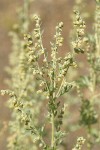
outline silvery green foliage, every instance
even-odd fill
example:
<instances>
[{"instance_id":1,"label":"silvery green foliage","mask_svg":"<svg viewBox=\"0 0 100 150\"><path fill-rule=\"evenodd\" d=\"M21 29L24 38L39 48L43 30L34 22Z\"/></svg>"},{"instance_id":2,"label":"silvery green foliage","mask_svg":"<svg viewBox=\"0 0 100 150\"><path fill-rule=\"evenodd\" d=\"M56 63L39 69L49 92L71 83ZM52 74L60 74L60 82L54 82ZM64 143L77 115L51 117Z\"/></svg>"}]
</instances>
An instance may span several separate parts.
<instances>
[{"instance_id":1,"label":"silvery green foliage","mask_svg":"<svg viewBox=\"0 0 100 150\"><path fill-rule=\"evenodd\" d=\"M12 111L12 118L9 124L10 130L10 135L8 139L8 149L13 150L20 150L22 149L27 150L31 148L35 150L37 150L37 146L35 145L33 140L33 136L27 129L27 125L28 123L36 125L39 127L39 123L38 116L40 112L42 106L43 100L42 96L36 94L36 91L38 82L36 82L29 67L29 65L26 56L26 52L25 43L23 39L23 37L24 33L29 31L30 18L29 13L29 2L30 1L26 0L24 2L24 7L19 10L19 23L14 25L13 30L14 31L10 32L10 37L11 35L12 39L13 50L10 56L10 67L8 68L7 69L9 73L11 76L11 80L9 80L9 86L11 90L5 90L1 91L3 95L4 94L7 94L11 97L8 101L8 105Z\"/></svg>"}]
</instances>

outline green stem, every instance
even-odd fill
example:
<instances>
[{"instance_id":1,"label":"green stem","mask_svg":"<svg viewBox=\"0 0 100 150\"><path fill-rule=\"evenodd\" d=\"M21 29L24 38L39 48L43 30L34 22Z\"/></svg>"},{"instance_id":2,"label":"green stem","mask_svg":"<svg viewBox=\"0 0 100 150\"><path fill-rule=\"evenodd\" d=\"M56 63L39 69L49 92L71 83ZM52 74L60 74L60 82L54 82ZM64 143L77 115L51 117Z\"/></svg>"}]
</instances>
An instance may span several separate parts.
<instances>
[{"instance_id":1,"label":"green stem","mask_svg":"<svg viewBox=\"0 0 100 150\"><path fill-rule=\"evenodd\" d=\"M87 146L88 150L91 150L92 146L91 141L91 125L87 127L88 132L87 139L88 137L88 141Z\"/></svg>"},{"instance_id":2,"label":"green stem","mask_svg":"<svg viewBox=\"0 0 100 150\"><path fill-rule=\"evenodd\" d=\"M54 148L54 134L55 130L54 119L54 114L52 113L51 123L52 125L52 131L51 135L52 133L51 138L51 147Z\"/></svg>"}]
</instances>

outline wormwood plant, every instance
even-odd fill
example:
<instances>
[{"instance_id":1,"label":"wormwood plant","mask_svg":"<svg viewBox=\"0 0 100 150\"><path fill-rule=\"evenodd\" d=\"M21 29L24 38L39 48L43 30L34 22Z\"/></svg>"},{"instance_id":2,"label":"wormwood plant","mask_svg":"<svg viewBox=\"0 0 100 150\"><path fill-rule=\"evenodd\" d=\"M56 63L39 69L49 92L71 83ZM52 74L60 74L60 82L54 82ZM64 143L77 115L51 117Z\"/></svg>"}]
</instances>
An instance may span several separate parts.
<instances>
[{"instance_id":1,"label":"wormwood plant","mask_svg":"<svg viewBox=\"0 0 100 150\"><path fill-rule=\"evenodd\" d=\"M80 46L82 44L84 48L84 45L86 45L86 37L85 33L82 33L81 34L81 35L82 36L78 35L78 30L80 30L80 32L85 31L83 30L87 27L85 27L85 22L84 25L84 29L81 24L82 17L84 20L88 18L89 14L86 11L86 0L75 0L73 8L74 12L74 14L72 11L71 18L74 23L74 25L71 29L70 34L70 41L73 43L70 43L70 48L73 52L73 47L76 43L77 42L73 42L71 41L76 41L77 37L77 35L79 40L79 36L81 40ZM69 93L66 95L64 95L64 100L65 98L67 105L68 103L68 109L65 111L67 111L63 119L63 127L68 130L66 131L69 132L69 133L74 131L78 131L79 128L81 128L79 124L76 122L78 122L78 118L77 116L75 120L70 118L73 118L73 111L69 111L71 110L69 109L74 107L77 111L77 107L78 105L80 100L79 99L75 94L76 93L73 89L73 91ZM71 80L75 79L74 80L79 77L79 74L78 67L82 68L80 67L85 63L82 61L78 61L78 65L77 69L70 68L70 75L67 76L67 80L71 81ZM80 22L78 21L79 17L77 17L81 14ZM69 125L70 126L66 126L66 120ZM77 23L77 27L76 25ZM80 47L81 49L81 46Z\"/></svg>"},{"instance_id":2,"label":"wormwood plant","mask_svg":"<svg viewBox=\"0 0 100 150\"><path fill-rule=\"evenodd\" d=\"M10 56L10 66L7 70L11 77L11 80L8 81L10 89L11 90L5 90L1 91L3 95L4 94L7 94L11 97L8 101L8 105L12 111L12 118L9 124L10 131L10 135L8 139L8 149L13 150L19 150L23 149L25 150L32 149L36 150L37 146L33 143L33 137L31 133L30 135L24 126L25 125L27 125L31 118L31 123L35 122L33 123L38 126L39 126L38 122L38 115L40 111L43 104L43 100L42 96L36 95L36 90L38 82L35 82L35 80L29 68L29 64L27 62L26 54L25 43L23 39L23 35L24 33L29 31L29 26L31 21L29 13L29 9L30 1L26 0L24 2L24 6L19 11L19 23L14 25L12 33L11 31L10 34L11 38L12 36L13 50ZM38 106L38 107L35 106L39 105Z\"/></svg>"},{"instance_id":3,"label":"wormwood plant","mask_svg":"<svg viewBox=\"0 0 100 150\"><path fill-rule=\"evenodd\" d=\"M84 53L85 50L83 45L88 46L87 39L85 36L85 23L80 16L80 14L78 11L74 11L75 15L74 27L75 33L75 37L72 43L72 53L68 53L63 57L59 57L59 49L63 43L62 31L63 25L61 21L56 27L56 31L53 42L50 42L51 46L51 51L50 55L44 47L43 44L42 39L41 22L40 18L36 15L33 16L33 20L35 21L35 26L34 30L30 33L29 28L30 18L28 14L29 1L25 1L24 10L21 11L20 18L20 24L15 26L15 31L12 33L14 50L11 57L15 59L11 63L11 68L10 72L12 77L11 83L11 90L1 90L2 94L8 94L10 97L9 102L9 106L13 109L12 116L13 119L10 124L11 128L11 135L9 139L9 144L7 148L16 150L39 149L37 145L39 145L40 149L47 150L56 150L60 149L60 144L63 140L62 139L65 134L62 130L63 122L63 118L65 111L66 106L64 101L60 99L64 94L69 92L76 85L75 82L68 82L68 73L70 73L70 67L78 67L75 60L75 56L79 53ZM40 110L42 101L42 95L46 99L48 115L45 118L45 123L40 123L45 125L40 126L38 123L39 108ZM50 123L51 127L50 140L47 144L44 134L46 130L45 126ZM84 138L78 138L77 143L73 150L80 150L84 142ZM24 35L24 41L23 38L23 33ZM46 104L43 105L46 107Z\"/></svg>"},{"instance_id":4,"label":"wormwood plant","mask_svg":"<svg viewBox=\"0 0 100 150\"><path fill-rule=\"evenodd\" d=\"M95 17L94 29L93 34L88 34L87 36L88 40L88 44L86 48L87 60L89 64L88 71L88 75L85 75L81 77L78 81L78 91L80 98L81 96L82 103L80 111L80 123L85 126L85 127L87 131L87 140L88 138L87 146L89 150L94 146L96 142L100 143L100 131L99 133L100 127L99 129L100 124L99 121L100 113L96 111L97 104L99 103L100 106L99 99L100 95L98 89L99 91L100 85L100 1L98 0L96 0L96 4ZM82 92L84 91L85 88L86 90L86 92ZM87 90L89 92L86 94ZM95 126L93 125L97 125L97 127Z\"/></svg>"},{"instance_id":5,"label":"wormwood plant","mask_svg":"<svg viewBox=\"0 0 100 150\"><path fill-rule=\"evenodd\" d=\"M45 149L50 150L54 150L58 149L59 145L61 142L64 135L64 134L61 130L62 123L63 117L65 111L65 107L64 102L61 103L60 97L71 90L71 88L75 86L74 82L68 82L67 79L67 74L71 66L72 67L76 67L76 63L74 59L74 54L77 53L83 53L84 51L80 49L81 44L79 46L78 43L78 39L80 42L84 42L86 41L82 41L84 32L85 24L80 15L75 12L77 17L76 17L80 24L79 28L80 27L79 31L77 28L77 37L75 41L73 41L73 53L67 53L64 58L58 56L59 47L61 47L63 42L63 38L61 34L62 32L63 24L61 21L56 27L56 32L54 36L54 42L51 42L51 54L49 58L46 50L43 46L42 39L42 35L40 23L40 18L36 15L32 18L35 20L36 24L35 28L32 34L25 34L25 40L27 52L27 56L29 64L34 76L36 76L37 79L40 83L40 90L38 90L38 93L43 93L48 101L48 115L49 121L51 125L51 144L49 145L46 144L43 139L42 132L41 135L36 139L41 141L41 146ZM36 131L33 133L38 135ZM40 62L42 58L42 63L40 63ZM31 129L29 125L30 130L32 130L32 127Z\"/></svg>"}]
</instances>

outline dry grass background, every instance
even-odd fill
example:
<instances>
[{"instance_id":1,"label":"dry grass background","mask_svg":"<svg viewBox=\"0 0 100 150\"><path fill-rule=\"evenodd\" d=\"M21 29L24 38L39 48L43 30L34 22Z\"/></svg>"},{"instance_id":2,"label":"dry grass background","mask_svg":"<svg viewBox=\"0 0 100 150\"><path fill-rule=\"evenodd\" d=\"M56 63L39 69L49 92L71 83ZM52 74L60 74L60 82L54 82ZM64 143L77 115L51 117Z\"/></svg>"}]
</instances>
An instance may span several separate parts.
<instances>
[{"instance_id":1,"label":"dry grass background","mask_svg":"<svg viewBox=\"0 0 100 150\"><path fill-rule=\"evenodd\" d=\"M64 45L61 51L62 56L64 52L69 50L69 35L71 27L71 23L70 14L71 16L74 0L35 0L33 5L31 7L32 12L38 13L41 16L42 20L42 24L44 31L44 35L43 42L44 40L44 45L49 51L50 47L49 41L52 40L52 39L57 22L62 21L64 22L64 28L63 32L64 40ZM0 0L0 89L5 89L8 87L7 86L4 82L4 81L8 76L5 71L4 69L8 64L9 61L8 60L9 53L11 52L11 43L9 35L8 37L8 33L11 29L14 22L15 23L17 21L16 8L22 5L23 1L24 0ZM5 105L7 98L1 97L0 97L0 120L1 122L9 120L10 116L10 112L9 111ZM87 8L90 13L91 11L91 16L87 23L88 23L88 30L91 30L91 24L93 20L92 18L94 7L94 1L92 0L93 1L88 0L88 6ZM6 142L7 132L3 132L5 133L0 137L0 150L6 150ZM69 137L69 143L71 138L71 140L72 140L76 139L76 135L69 135L72 137ZM80 132L79 135L81 134L81 131L78 132ZM70 145L69 148L67 149L70 149Z\"/></svg>"}]
</instances>

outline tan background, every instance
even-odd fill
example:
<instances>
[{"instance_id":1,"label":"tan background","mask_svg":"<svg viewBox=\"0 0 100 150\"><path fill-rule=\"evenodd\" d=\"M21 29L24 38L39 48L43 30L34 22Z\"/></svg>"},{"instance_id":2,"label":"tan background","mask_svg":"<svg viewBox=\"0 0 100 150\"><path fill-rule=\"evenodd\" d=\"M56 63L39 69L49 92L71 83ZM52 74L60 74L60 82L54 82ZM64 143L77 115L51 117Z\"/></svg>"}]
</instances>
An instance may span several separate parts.
<instances>
[{"instance_id":1,"label":"tan background","mask_svg":"<svg viewBox=\"0 0 100 150\"><path fill-rule=\"evenodd\" d=\"M70 14L71 16L74 0L35 0L34 5L32 5L31 10L36 13L37 13L41 16L42 20L42 26L44 30L44 43L45 47L49 50L50 46L50 40L52 40L55 29L57 22L62 21L64 22L64 28L63 32L64 40L64 45L61 51L62 54L64 54L64 52L69 50L69 35L72 24L71 23ZM9 54L11 51L11 45L10 36L9 38L8 33L11 29L14 22L15 24L17 20L16 13L16 11L15 11L17 7L21 6L23 1L21 0L0 0L0 89L6 89L7 87L4 81L8 76L4 70L6 66L7 66L9 61L8 58ZM1 122L9 120L10 116L10 113L8 109L5 105L5 103L7 99L6 97L0 97L0 120ZM91 11L91 15L87 23L88 25L88 30L91 30L91 24L93 20L92 17L94 9L94 0L88 0L88 6L87 8L90 13ZM3 132L5 133L0 137L0 150L6 150L6 142L7 132ZM76 135L75 137L74 135L70 138L71 140L76 139ZM70 150L70 145L68 149L69 150Z\"/></svg>"}]
</instances>

